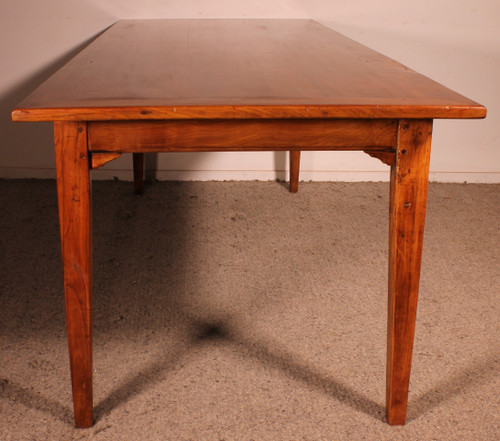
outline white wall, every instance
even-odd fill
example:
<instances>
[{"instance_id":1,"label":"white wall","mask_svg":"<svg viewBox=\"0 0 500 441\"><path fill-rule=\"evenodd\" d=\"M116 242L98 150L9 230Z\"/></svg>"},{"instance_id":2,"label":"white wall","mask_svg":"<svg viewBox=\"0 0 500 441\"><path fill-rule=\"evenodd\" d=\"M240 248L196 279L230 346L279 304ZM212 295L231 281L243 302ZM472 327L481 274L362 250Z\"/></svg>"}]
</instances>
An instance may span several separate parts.
<instances>
[{"instance_id":1,"label":"white wall","mask_svg":"<svg viewBox=\"0 0 500 441\"><path fill-rule=\"evenodd\" d=\"M500 0L495 0L231 0L0 0L0 177L55 177L51 123L11 123L10 112L23 98L95 36L120 18L313 18L372 48L377 50L479 102L489 108L486 120L435 121L431 165L431 179L443 181L500 182ZM157 169L156 176L161 179L268 179L283 178L287 160L283 153L192 153L151 155L147 159L148 168ZM302 155L301 178L307 180L384 180L388 178L387 167L362 153L333 152L307 152ZM93 175L102 178L117 176L130 179L131 158L126 155Z\"/></svg>"}]
</instances>

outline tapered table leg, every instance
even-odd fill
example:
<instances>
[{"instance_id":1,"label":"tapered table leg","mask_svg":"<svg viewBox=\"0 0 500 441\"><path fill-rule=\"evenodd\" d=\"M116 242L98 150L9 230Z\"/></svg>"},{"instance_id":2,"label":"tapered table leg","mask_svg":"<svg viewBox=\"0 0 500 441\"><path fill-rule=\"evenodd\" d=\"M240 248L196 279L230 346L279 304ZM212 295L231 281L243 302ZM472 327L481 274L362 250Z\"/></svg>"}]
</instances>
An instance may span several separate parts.
<instances>
[{"instance_id":1,"label":"tapered table leg","mask_svg":"<svg viewBox=\"0 0 500 441\"><path fill-rule=\"evenodd\" d=\"M300 157L301 151L290 151L290 188L290 192L295 193L298 191L299 179L300 161Z\"/></svg>"},{"instance_id":2,"label":"tapered table leg","mask_svg":"<svg viewBox=\"0 0 500 441\"><path fill-rule=\"evenodd\" d=\"M89 169L89 155L87 149L87 132L86 123L72 122L54 122L54 129L58 196L62 252L64 271L64 286L68 340L73 394L75 422L77 427L92 427L92 374L91 317L91 203Z\"/></svg>"},{"instance_id":3,"label":"tapered table leg","mask_svg":"<svg viewBox=\"0 0 500 441\"><path fill-rule=\"evenodd\" d=\"M386 396L386 412L388 424L399 425L405 424L417 304L428 184L428 178L432 125L432 120L400 120L395 164L391 168L390 201L389 273L388 314L388 334Z\"/></svg>"},{"instance_id":4,"label":"tapered table leg","mask_svg":"<svg viewBox=\"0 0 500 441\"><path fill-rule=\"evenodd\" d=\"M133 165L134 187L134 194L143 194L144 190L144 153L133 153Z\"/></svg>"}]
</instances>

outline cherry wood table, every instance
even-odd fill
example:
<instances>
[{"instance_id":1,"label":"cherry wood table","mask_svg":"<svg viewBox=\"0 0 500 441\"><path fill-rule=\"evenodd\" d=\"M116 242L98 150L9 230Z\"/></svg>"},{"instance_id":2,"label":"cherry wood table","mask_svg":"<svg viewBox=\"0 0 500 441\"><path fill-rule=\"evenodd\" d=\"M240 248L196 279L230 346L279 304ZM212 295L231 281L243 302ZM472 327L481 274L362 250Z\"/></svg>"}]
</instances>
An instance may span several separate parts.
<instances>
[{"instance_id":1,"label":"cherry wood table","mask_svg":"<svg viewBox=\"0 0 500 441\"><path fill-rule=\"evenodd\" d=\"M181 151L290 151L290 189L297 192L300 156L302 150L361 150L390 166L390 199L386 411L388 424L405 424L419 281L427 193L432 124L434 118L484 118L486 108L387 58L311 20L129 20L117 22L44 83L12 112L14 121L54 121L54 131L67 324L76 427L90 427L93 423L91 321L91 214L90 171L127 152L133 153L136 190L142 191L143 153Z\"/></svg>"}]
</instances>

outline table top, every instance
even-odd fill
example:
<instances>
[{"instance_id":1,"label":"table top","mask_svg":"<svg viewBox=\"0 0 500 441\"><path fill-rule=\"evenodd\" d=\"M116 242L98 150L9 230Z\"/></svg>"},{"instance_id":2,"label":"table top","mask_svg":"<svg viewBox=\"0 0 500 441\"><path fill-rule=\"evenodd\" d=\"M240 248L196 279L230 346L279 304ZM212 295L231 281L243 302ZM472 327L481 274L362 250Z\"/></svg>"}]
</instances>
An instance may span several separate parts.
<instances>
[{"instance_id":1,"label":"table top","mask_svg":"<svg viewBox=\"0 0 500 441\"><path fill-rule=\"evenodd\" d=\"M384 56L312 20L238 19L206 20L162 20L122 20L113 25L39 87L12 112L12 119L18 121L177 119L210 118L481 118L487 114L484 107Z\"/></svg>"}]
</instances>

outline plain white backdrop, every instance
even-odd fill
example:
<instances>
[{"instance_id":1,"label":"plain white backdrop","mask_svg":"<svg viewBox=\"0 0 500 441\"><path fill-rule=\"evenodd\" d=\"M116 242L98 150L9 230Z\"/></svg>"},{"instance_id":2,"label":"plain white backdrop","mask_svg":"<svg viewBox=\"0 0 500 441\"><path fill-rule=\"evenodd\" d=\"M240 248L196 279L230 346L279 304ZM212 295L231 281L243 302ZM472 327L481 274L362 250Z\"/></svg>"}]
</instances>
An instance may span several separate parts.
<instances>
[{"instance_id":1,"label":"plain white backdrop","mask_svg":"<svg viewBox=\"0 0 500 441\"><path fill-rule=\"evenodd\" d=\"M119 19L148 18L312 18L386 55L484 105L489 109L486 120L435 121L431 162L431 179L446 182L500 182L500 0L378 0L183 0L4 0L0 1L0 178L55 177L52 129L51 123L11 123L10 112L29 93L86 45L94 37ZM284 178L288 159L281 153L191 153L151 155L147 158L147 165L158 179L235 180ZM305 152L301 164L301 180L336 180L355 181L388 179L388 168L375 159L361 153L345 152ZM126 155L94 173L93 177L131 179L131 157Z\"/></svg>"}]
</instances>

